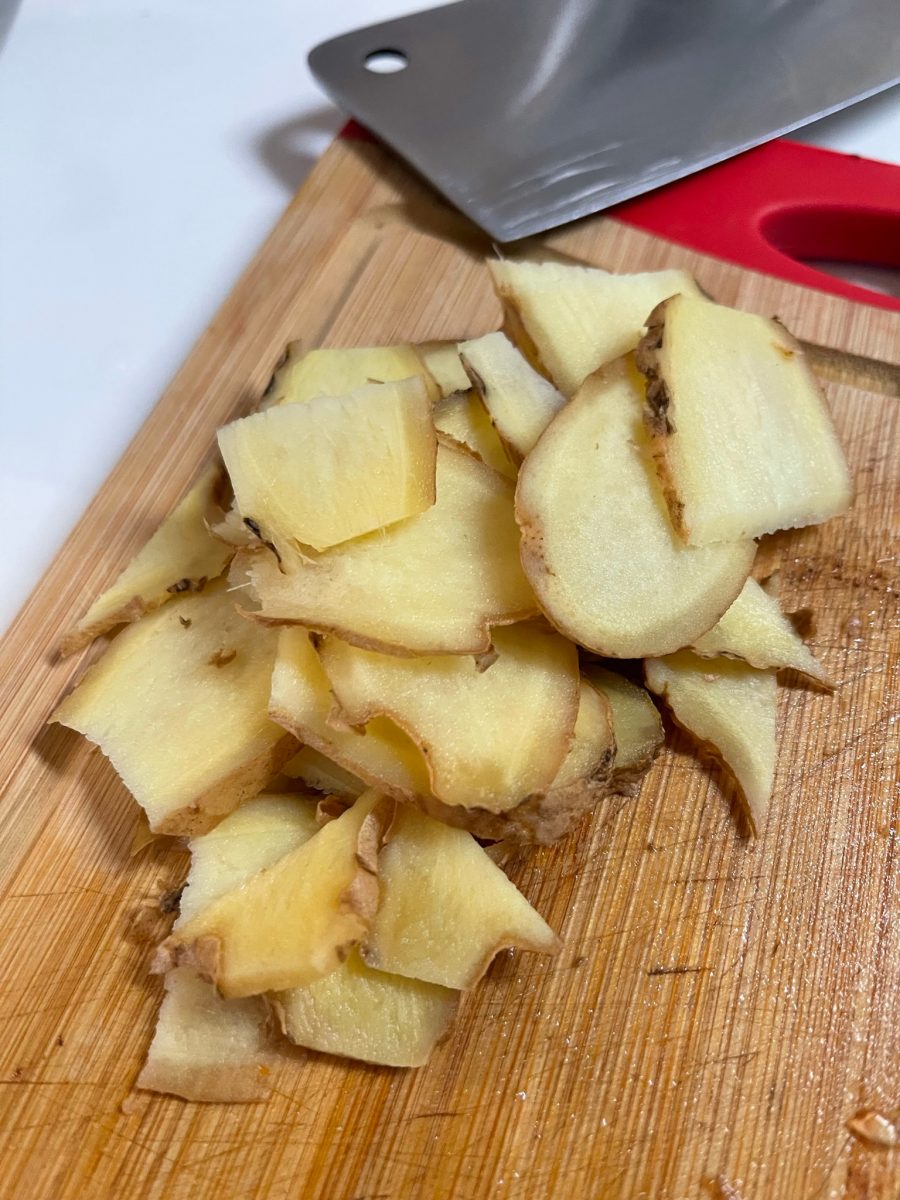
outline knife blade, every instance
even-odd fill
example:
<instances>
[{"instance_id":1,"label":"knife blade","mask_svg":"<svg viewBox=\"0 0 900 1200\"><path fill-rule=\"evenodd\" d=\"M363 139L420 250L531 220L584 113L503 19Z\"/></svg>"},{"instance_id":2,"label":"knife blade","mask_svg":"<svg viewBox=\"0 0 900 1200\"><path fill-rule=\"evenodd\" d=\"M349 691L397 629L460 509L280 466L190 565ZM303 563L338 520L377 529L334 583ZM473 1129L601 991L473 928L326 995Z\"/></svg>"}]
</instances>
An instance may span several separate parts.
<instances>
[{"instance_id":1,"label":"knife blade","mask_svg":"<svg viewBox=\"0 0 900 1200\"><path fill-rule=\"evenodd\" d=\"M499 242L516 240L600 210L732 156L900 82L900 5L894 0L544 0L463 0L353 32L318 45L308 57L313 73L335 101L395 149L451 201ZM375 69L381 52L389 51L402 69L385 75Z\"/></svg>"}]
</instances>

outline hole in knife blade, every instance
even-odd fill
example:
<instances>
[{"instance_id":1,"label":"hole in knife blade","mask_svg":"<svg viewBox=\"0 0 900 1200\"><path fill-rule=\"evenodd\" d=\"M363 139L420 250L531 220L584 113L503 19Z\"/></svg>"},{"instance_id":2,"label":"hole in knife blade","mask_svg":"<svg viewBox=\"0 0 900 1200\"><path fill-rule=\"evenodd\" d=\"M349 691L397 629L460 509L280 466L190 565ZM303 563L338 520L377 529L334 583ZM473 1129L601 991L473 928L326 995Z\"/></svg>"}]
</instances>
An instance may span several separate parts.
<instances>
[{"instance_id":1,"label":"hole in knife blade","mask_svg":"<svg viewBox=\"0 0 900 1200\"><path fill-rule=\"evenodd\" d=\"M409 61L407 55L402 51L392 48L383 48L369 53L364 60L364 67L371 72L379 74L391 74L404 70L408 65Z\"/></svg>"}]
</instances>

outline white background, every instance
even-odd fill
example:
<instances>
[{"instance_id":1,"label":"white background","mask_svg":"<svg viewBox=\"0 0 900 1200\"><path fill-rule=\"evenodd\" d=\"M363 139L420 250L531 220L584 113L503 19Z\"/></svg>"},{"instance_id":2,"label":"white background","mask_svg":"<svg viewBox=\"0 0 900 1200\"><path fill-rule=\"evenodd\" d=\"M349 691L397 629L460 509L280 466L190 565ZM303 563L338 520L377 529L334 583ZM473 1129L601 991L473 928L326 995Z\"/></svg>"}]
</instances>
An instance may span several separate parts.
<instances>
[{"instance_id":1,"label":"white background","mask_svg":"<svg viewBox=\"0 0 900 1200\"><path fill-rule=\"evenodd\" d=\"M0 629L11 619L240 272L343 119L316 87L306 67L306 54L318 42L357 26L427 7L423 0L114 0L24 0L0 57L0 508L4 516L4 552L0 560ZM805 140L900 162L900 88L807 130Z\"/></svg>"}]
</instances>

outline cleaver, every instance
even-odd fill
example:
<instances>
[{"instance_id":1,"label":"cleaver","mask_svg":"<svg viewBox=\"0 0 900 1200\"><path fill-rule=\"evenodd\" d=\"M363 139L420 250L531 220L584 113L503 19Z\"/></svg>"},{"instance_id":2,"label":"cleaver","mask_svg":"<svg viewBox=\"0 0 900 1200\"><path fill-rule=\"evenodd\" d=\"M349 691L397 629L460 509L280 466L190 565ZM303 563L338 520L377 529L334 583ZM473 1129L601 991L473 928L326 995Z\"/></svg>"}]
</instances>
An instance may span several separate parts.
<instances>
[{"instance_id":1,"label":"cleaver","mask_svg":"<svg viewBox=\"0 0 900 1200\"><path fill-rule=\"evenodd\" d=\"M401 154L447 198L499 242L509 242L596 212L685 176L900 83L900 0L461 0L455 3L339 36L316 47L309 56L311 70L332 99Z\"/></svg>"}]
</instances>

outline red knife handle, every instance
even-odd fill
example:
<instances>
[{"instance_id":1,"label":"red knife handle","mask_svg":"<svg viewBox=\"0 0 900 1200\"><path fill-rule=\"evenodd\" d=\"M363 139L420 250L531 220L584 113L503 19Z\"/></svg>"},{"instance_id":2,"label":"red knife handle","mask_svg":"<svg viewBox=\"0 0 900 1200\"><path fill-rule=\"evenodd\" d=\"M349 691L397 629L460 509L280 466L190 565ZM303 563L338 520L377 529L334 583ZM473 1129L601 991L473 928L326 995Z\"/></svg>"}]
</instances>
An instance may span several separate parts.
<instances>
[{"instance_id":1,"label":"red knife handle","mask_svg":"<svg viewBox=\"0 0 900 1200\"><path fill-rule=\"evenodd\" d=\"M900 312L900 298L869 290L814 268L807 260L832 260L900 269L900 167L781 138L610 209L609 215L681 244L785 280Z\"/></svg>"},{"instance_id":2,"label":"red knife handle","mask_svg":"<svg viewBox=\"0 0 900 1200\"><path fill-rule=\"evenodd\" d=\"M694 249L785 280L899 312L900 298L853 284L810 265L809 260L831 260L900 269L900 166L831 151L780 138L609 209L608 215ZM342 130L343 137L372 140L372 135L353 120Z\"/></svg>"}]
</instances>

